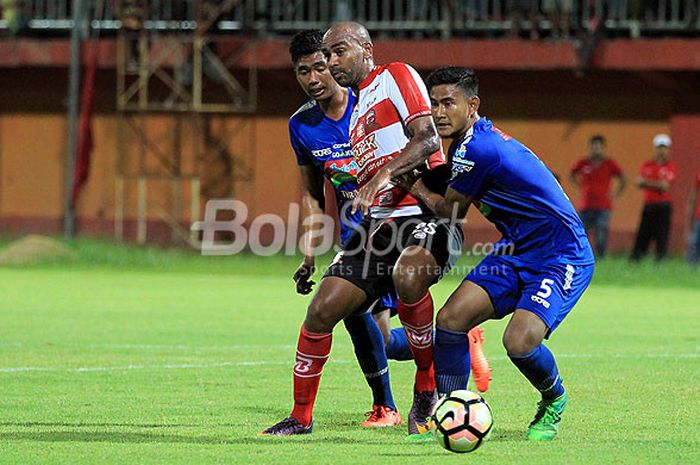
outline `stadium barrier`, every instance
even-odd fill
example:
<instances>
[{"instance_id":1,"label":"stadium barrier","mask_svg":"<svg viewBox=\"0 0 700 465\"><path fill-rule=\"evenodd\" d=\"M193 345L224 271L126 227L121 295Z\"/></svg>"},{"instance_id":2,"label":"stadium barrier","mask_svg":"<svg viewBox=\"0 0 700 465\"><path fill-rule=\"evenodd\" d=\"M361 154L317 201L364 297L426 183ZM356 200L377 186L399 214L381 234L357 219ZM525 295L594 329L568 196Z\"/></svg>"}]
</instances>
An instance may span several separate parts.
<instances>
[{"instance_id":1,"label":"stadium barrier","mask_svg":"<svg viewBox=\"0 0 700 465\"><path fill-rule=\"evenodd\" d=\"M324 0L241 0L229 11L221 16L214 30L221 33L238 33L247 32L265 35L294 32L311 28L323 28L335 21L352 19L363 23L374 33L403 37L439 36L445 38L453 36L490 36L502 34L513 29L514 12L529 10L523 19L523 29L530 29L534 20L538 30L551 31L554 11L571 9L571 30L588 31L595 29L601 20L607 29L629 36L678 34L695 36L700 30L700 0L583 0L579 1L527 0ZM92 14L91 27L108 32L119 30L123 17L133 3L145 5L139 9L144 29L168 32L193 30L206 9L217 3L210 0L162 0L147 2L130 2L126 0L104 1L104 11L99 16ZM72 26L70 0L18 0L15 10L9 14L3 13L0 30L14 31L10 21L19 21L22 30L38 34L67 34ZM99 2L89 2L95 14Z\"/></svg>"}]
</instances>

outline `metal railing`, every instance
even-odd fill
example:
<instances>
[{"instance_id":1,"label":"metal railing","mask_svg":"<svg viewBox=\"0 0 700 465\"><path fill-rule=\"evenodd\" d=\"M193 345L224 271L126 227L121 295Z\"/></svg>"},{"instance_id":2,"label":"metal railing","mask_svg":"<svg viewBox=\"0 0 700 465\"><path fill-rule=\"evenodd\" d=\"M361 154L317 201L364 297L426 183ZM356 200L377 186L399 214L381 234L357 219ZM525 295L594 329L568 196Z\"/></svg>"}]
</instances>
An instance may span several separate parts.
<instances>
[{"instance_id":1,"label":"metal railing","mask_svg":"<svg viewBox=\"0 0 700 465\"><path fill-rule=\"evenodd\" d=\"M517 29L541 31L546 34L557 29L567 29L574 32L590 30L602 20L607 29L631 36L681 34L700 35L700 0L335 0L241 0L234 8L219 19L215 26L215 31L226 33L242 32L262 35L291 33L310 28L324 28L335 21L352 19L363 23L375 34L398 37L498 36ZM15 0L14 12L3 11L0 28L14 32L67 34L72 26L70 0ZM151 0L134 3L142 5L140 22L145 29L176 32L195 29L203 10L219 2L211 0ZM93 13L91 27L109 32L120 28L129 0L105 0L103 11L99 18ZM90 2L94 12L99 1Z\"/></svg>"}]
</instances>

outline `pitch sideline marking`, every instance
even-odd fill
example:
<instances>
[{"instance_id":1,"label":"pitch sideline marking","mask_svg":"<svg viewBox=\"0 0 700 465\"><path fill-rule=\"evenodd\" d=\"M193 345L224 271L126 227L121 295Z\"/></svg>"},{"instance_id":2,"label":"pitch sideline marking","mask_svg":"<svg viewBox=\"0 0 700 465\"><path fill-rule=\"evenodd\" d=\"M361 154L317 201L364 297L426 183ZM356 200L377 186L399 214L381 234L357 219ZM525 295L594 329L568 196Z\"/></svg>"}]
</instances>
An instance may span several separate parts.
<instances>
[{"instance_id":1,"label":"pitch sideline marking","mask_svg":"<svg viewBox=\"0 0 700 465\"><path fill-rule=\"evenodd\" d=\"M256 366L293 365L293 360L287 361L251 361L229 362L219 362L196 364L183 364L141 365L131 364L123 366L99 367L79 367L75 368L59 367L0 367L0 373L43 372L64 372L75 373L121 371L135 370L180 369L201 369L223 367L241 367ZM556 358L614 358L618 359L635 358L671 358L694 359L700 358L700 353L662 354L614 354L610 355L590 354L559 354ZM333 359L332 363L341 364L347 364L354 363L350 360ZM490 360L505 360L509 357L501 356L490 357Z\"/></svg>"}]
</instances>

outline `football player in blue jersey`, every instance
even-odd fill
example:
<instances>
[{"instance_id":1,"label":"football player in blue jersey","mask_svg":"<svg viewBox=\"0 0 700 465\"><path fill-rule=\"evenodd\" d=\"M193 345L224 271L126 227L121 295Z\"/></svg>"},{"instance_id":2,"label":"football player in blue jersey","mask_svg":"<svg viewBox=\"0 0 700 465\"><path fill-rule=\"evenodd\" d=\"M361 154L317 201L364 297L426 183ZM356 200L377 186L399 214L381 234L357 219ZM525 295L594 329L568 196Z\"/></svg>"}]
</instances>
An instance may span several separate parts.
<instances>
[{"instance_id":1,"label":"football player in blue jersey","mask_svg":"<svg viewBox=\"0 0 700 465\"><path fill-rule=\"evenodd\" d=\"M428 189L422 181L415 182L411 191L441 217L464 219L470 206L474 205L504 236L494 246L494 252L486 257L466 277L437 314L434 356L438 392L444 394L466 387L470 367L462 362L467 356L466 332L485 321L512 315L503 336L503 343L512 362L541 394L536 414L528 429L527 436L529 440L550 440L556 437L567 397L553 354L542 343L558 326L578 301L591 281L594 268L594 256L581 221L570 201L551 172L533 152L512 137L494 127L490 121L478 114L480 102L477 77L472 70L456 67L436 69L426 80L431 99L433 117L440 136L452 139L448 154L453 175L444 197Z\"/></svg>"},{"instance_id":2,"label":"football player in blue jersey","mask_svg":"<svg viewBox=\"0 0 700 465\"><path fill-rule=\"evenodd\" d=\"M290 52L297 81L311 99L290 118L289 125L290 140L295 153L302 178L303 190L303 235L306 239L303 261L293 275L299 294L307 294L312 291L315 262L314 251L322 239L321 235L312 233L314 215L322 215L324 211L324 178L329 180L334 190L340 223L341 241L345 242L362 220L361 212L351 213L351 204L357 193L356 166L349 140L349 122L355 98L350 90L340 87L329 72L321 47L323 34L317 30L299 32L290 42ZM396 298L388 294L374 303L373 312L385 327L384 335L370 313L354 314L344 319L344 323L351 337L359 364L373 393L373 409L362 427L379 427L400 425L402 420L394 402L390 387L387 358L410 359L411 353L404 331L400 328L390 331L388 326L389 312L396 309Z\"/></svg>"}]
</instances>

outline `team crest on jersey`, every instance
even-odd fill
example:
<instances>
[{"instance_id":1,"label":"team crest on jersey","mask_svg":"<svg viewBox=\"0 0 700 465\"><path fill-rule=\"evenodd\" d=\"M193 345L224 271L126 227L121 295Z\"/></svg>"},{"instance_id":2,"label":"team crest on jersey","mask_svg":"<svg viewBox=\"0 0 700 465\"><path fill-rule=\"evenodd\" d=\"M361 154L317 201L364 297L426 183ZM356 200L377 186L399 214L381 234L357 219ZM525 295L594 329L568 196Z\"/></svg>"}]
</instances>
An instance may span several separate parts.
<instances>
[{"instance_id":1,"label":"team crest on jersey","mask_svg":"<svg viewBox=\"0 0 700 465\"><path fill-rule=\"evenodd\" d=\"M475 166L475 162L466 158L466 143L464 143L457 148L452 159L452 178L455 178L457 175L470 172Z\"/></svg>"},{"instance_id":2,"label":"team crest on jersey","mask_svg":"<svg viewBox=\"0 0 700 465\"><path fill-rule=\"evenodd\" d=\"M374 110L370 110L367 114L365 118L365 131L367 132L371 132L377 129L379 129L379 125L376 121L376 115Z\"/></svg>"}]
</instances>

